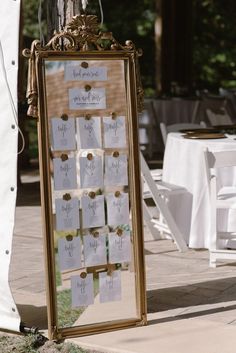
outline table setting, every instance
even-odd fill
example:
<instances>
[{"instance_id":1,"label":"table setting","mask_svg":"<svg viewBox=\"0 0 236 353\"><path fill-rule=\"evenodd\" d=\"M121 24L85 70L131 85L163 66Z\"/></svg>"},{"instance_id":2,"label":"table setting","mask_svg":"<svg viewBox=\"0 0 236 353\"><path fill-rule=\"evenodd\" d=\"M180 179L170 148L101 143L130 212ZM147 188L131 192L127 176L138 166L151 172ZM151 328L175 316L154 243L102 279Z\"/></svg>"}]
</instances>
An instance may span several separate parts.
<instances>
[{"instance_id":1,"label":"table setting","mask_svg":"<svg viewBox=\"0 0 236 353\"><path fill-rule=\"evenodd\" d=\"M209 190L209 185L204 157L204 152L207 148L210 151L236 151L236 135L227 133L229 130L214 127L216 128L202 129L183 130L177 133L169 133L168 135L163 164L163 181L168 182L185 188L192 194L192 205L191 209L182 209L175 223L180 224L189 217L191 218L190 223L190 228L188 236L188 246L195 249L204 248L210 249L210 220L211 214ZM219 217L219 226L222 230L226 229L232 231L236 229L236 211L231 211L230 215L228 211L222 210ZM236 184L236 168L223 168L220 172L220 184L224 186ZM232 125L230 131L232 134Z\"/></svg>"}]
</instances>

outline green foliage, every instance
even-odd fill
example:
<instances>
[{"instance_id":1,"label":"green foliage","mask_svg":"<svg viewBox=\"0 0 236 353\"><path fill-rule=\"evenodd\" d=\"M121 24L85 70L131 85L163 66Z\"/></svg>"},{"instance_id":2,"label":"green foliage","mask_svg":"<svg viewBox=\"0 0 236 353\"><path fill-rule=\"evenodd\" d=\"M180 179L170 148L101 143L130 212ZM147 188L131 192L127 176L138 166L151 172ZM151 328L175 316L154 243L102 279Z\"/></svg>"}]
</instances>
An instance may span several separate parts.
<instances>
[{"instance_id":1,"label":"green foliage","mask_svg":"<svg viewBox=\"0 0 236 353\"><path fill-rule=\"evenodd\" d=\"M197 88L208 88L209 90L216 91L220 86L227 87L236 87L236 72L235 65L236 49L234 44L236 35L235 21L236 15L236 4L235 0L206 0L202 1L198 0L194 0L194 32L193 71L195 84Z\"/></svg>"}]
</instances>

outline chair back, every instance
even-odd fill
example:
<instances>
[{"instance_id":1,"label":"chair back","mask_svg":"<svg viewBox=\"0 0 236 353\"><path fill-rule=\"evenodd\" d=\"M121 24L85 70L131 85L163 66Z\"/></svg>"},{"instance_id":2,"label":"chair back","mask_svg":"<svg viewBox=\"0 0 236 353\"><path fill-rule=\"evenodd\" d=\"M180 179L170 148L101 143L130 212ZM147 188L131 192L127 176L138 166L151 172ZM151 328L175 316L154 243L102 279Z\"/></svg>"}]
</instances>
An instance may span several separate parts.
<instances>
[{"instance_id":1,"label":"chair back","mask_svg":"<svg viewBox=\"0 0 236 353\"><path fill-rule=\"evenodd\" d=\"M231 167L236 166L236 151L228 151L212 152L208 150L205 150L204 153L206 160L208 169L213 169L225 167Z\"/></svg>"},{"instance_id":2,"label":"chair back","mask_svg":"<svg viewBox=\"0 0 236 353\"><path fill-rule=\"evenodd\" d=\"M166 144L167 138L167 134L171 132L178 132L183 129L195 129L206 128L206 123L203 121L201 121L200 124L188 123L181 123L169 125L164 124L166 123L161 122L160 124L160 128L164 144L165 146Z\"/></svg>"},{"instance_id":3,"label":"chair back","mask_svg":"<svg viewBox=\"0 0 236 353\"><path fill-rule=\"evenodd\" d=\"M220 112L215 112L210 109L206 109L206 113L209 121L212 126L217 125L226 125L231 124L233 123L231 118L228 114L224 108L222 108L222 113Z\"/></svg>"}]
</instances>

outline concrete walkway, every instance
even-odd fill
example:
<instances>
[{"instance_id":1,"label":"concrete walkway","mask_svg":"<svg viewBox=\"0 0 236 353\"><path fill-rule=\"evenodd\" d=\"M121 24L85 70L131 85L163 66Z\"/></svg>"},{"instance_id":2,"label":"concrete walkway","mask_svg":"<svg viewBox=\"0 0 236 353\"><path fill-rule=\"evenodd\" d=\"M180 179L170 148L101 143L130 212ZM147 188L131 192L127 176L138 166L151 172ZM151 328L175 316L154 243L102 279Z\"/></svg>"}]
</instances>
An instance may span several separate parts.
<instances>
[{"instance_id":1,"label":"concrete walkway","mask_svg":"<svg viewBox=\"0 0 236 353\"><path fill-rule=\"evenodd\" d=\"M147 229L145 229L145 244L148 308L148 326L128 329L102 334L72 339L81 346L108 353L203 353L235 353L236 339L236 269L235 264L229 264L212 269L208 268L208 252L204 250L200 251L191 250L183 254L177 251L175 245L169 240L153 241ZM29 325L35 325L43 329L47 328L43 260L43 248L38 184L33 186L25 184L19 193L18 206L16 212L16 222L13 253L10 279L13 293L23 320ZM26 205L29 200L34 206Z\"/></svg>"}]
</instances>

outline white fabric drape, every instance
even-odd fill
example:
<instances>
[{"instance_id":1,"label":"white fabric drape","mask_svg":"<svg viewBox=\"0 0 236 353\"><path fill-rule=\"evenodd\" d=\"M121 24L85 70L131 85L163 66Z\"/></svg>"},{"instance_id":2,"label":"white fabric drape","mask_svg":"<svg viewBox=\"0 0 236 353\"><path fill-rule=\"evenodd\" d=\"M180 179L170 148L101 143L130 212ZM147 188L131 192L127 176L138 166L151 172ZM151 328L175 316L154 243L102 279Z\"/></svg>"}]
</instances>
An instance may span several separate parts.
<instances>
[{"instance_id":1,"label":"white fabric drape","mask_svg":"<svg viewBox=\"0 0 236 353\"><path fill-rule=\"evenodd\" d=\"M10 290L8 278L12 246L12 242L15 213L15 206L17 186L17 139L18 131L14 116L12 104L4 74L3 63L1 60L0 65L0 201L0 296L0 328L12 331L19 331L20 327L20 317ZM18 60L18 47L19 27L20 5L20 0L2 0L0 3L0 13L1 17L0 28L0 37L7 78L15 106L17 106L17 82Z\"/></svg>"}]
</instances>

